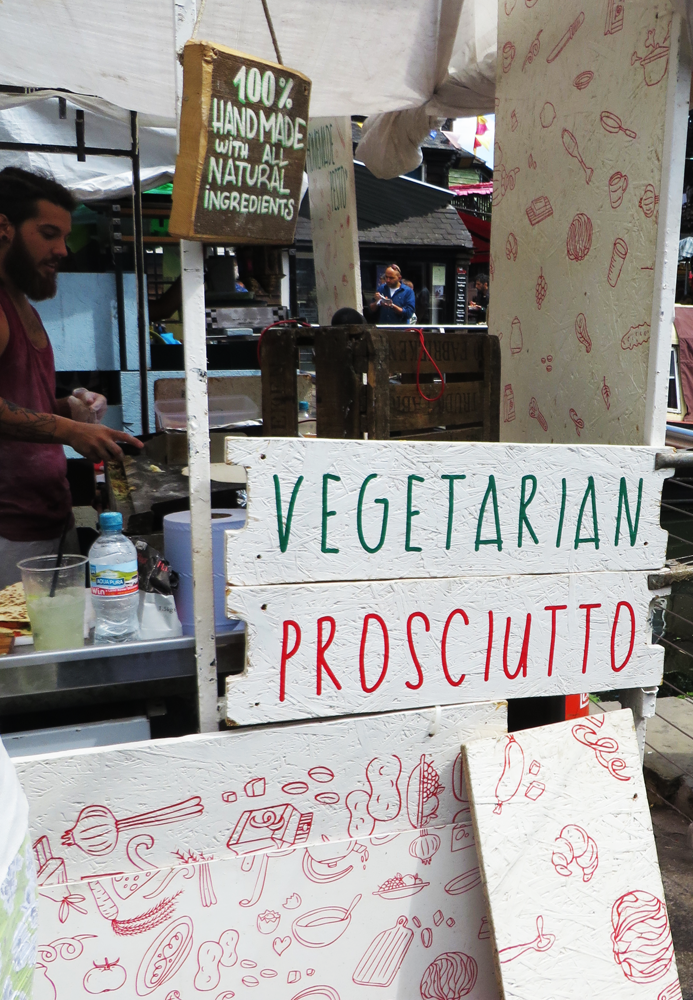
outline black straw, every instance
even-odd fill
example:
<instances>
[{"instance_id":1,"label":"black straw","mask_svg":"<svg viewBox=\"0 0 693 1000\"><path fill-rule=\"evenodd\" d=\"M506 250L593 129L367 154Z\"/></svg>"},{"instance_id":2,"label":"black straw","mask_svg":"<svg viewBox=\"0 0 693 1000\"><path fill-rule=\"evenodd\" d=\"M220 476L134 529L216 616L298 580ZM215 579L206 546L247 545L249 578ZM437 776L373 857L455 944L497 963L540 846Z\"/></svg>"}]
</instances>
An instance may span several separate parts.
<instances>
[{"instance_id":1,"label":"black straw","mask_svg":"<svg viewBox=\"0 0 693 1000\"><path fill-rule=\"evenodd\" d=\"M55 569L53 573L51 587L49 596L53 599L57 587L59 571L62 563L67 534L70 526L71 518L71 512L65 521L59 543L58 551L56 557Z\"/></svg>"}]
</instances>

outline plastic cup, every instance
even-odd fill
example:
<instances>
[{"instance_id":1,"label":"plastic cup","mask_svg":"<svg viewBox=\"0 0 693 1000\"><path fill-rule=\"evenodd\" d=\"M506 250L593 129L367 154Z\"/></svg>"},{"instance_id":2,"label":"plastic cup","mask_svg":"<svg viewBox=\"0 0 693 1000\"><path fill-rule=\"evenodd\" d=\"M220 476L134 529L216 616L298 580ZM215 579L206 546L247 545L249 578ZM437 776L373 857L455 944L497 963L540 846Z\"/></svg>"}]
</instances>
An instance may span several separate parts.
<instances>
[{"instance_id":1,"label":"plastic cup","mask_svg":"<svg viewBox=\"0 0 693 1000\"><path fill-rule=\"evenodd\" d=\"M56 568L57 555L49 555L29 558L17 563L21 571L35 651L81 648L84 644L84 620L86 595L85 582L85 567L88 561L87 556L63 555L60 567Z\"/></svg>"}]
</instances>

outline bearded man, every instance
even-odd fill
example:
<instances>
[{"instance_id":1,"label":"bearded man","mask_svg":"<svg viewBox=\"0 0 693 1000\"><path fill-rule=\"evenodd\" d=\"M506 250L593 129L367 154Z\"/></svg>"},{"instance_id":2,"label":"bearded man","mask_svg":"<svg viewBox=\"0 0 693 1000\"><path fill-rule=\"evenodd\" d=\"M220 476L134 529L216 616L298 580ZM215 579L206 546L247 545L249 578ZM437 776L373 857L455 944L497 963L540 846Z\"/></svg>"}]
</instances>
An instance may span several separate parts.
<instances>
[{"instance_id":1,"label":"bearded man","mask_svg":"<svg viewBox=\"0 0 693 1000\"><path fill-rule=\"evenodd\" d=\"M142 447L140 441L121 431L113 430L94 422L105 410L106 400L102 396L76 389L79 395L57 400L53 350L40 318L28 300L41 301L56 295L58 265L67 255L66 239L71 230L71 213L76 205L70 192L50 177L10 167L0 171L0 589L22 577L16 565L23 558L57 552L60 538L72 525L70 489L66 478L67 465L63 445L67 445L94 462L123 456L118 441ZM76 551L74 536L64 551Z\"/></svg>"}]
</instances>

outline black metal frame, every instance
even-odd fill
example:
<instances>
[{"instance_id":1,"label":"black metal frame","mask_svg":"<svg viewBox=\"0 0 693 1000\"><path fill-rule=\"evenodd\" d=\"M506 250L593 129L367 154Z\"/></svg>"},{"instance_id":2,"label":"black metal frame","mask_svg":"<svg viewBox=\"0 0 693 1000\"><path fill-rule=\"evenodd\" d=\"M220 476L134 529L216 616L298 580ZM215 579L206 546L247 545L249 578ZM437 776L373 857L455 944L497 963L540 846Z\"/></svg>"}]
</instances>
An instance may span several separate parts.
<instances>
[{"instance_id":1,"label":"black metal frame","mask_svg":"<svg viewBox=\"0 0 693 1000\"><path fill-rule=\"evenodd\" d=\"M84 111L77 108L75 122L76 142L74 146L59 144L29 143L0 141L0 150L6 150L75 155L79 162L85 162L88 156L105 156L126 157L131 160L133 181L133 227L135 266L137 293L139 373L142 433L149 434L149 415L147 349L147 334L145 304L146 291L145 286L143 224L141 191L139 129L138 112L130 111L131 144L130 148L87 146L85 140L85 128ZM125 348L123 301L122 294L122 267L118 261L115 268L116 276L117 302L121 372L127 364ZM66 97L58 97L60 119L66 119ZM4 87L0 91L17 93L18 88Z\"/></svg>"}]
</instances>

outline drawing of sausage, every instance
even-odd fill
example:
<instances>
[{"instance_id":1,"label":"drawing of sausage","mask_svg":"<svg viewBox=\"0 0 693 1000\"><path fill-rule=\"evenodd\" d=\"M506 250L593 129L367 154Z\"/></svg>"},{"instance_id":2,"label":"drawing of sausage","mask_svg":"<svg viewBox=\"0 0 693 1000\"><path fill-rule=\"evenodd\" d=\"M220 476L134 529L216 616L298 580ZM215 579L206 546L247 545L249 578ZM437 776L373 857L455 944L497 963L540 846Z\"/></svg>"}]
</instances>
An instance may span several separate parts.
<instances>
[{"instance_id":1,"label":"drawing of sausage","mask_svg":"<svg viewBox=\"0 0 693 1000\"><path fill-rule=\"evenodd\" d=\"M497 784L495 792L497 803L493 810L496 815L501 813L503 804L513 798L520 786L524 772L524 752L513 736L509 735L507 741L504 752L504 763L502 772Z\"/></svg>"}]
</instances>

